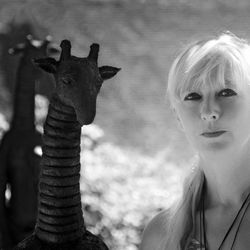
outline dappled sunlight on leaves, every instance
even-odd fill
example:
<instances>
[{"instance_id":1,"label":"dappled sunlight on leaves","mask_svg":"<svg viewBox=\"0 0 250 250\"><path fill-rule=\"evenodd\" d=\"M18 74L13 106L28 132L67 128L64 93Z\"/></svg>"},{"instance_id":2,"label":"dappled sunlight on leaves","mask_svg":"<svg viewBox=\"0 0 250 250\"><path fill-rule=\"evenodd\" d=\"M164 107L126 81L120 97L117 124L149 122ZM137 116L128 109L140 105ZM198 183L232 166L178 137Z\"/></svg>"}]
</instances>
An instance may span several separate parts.
<instances>
[{"instance_id":1,"label":"dappled sunlight on leaves","mask_svg":"<svg viewBox=\"0 0 250 250\"><path fill-rule=\"evenodd\" d=\"M49 103L49 101L45 96L37 94L35 96L35 118L36 128L39 132L43 133L43 125L47 116L48 109Z\"/></svg>"},{"instance_id":2,"label":"dappled sunlight on leaves","mask_svg":"<svg viewBox=\"0 0 250 250\"><path fill-rule=\"evenodd\" d=\"M81 189L83 198L83 207L87 205L87 212L84 208L85 220L90 230L103 237L111 249L124 250L137 249L141 237L141 233L145 225L150 217L160 210L168 207L181 193L182 169L176 166L172 163L162 162L162 159L147 156L140 154L134 150L124 149L110 143L102 143L92 151L83 149L81 157L82 167Z\"/></svg>"},{"instance_id":3,"label":"dappled sunlight on leaves","mask_svg":"<svg viewBox=\"0 0 250 250\"><path fill-rule=\"evenodd\" d=\"M1 112L0 114L0 140L1 140L4 134L8 129L9 131L9 124L7 120L6 119L5 114L4 116Z\"/></svg>"}]
</instances>

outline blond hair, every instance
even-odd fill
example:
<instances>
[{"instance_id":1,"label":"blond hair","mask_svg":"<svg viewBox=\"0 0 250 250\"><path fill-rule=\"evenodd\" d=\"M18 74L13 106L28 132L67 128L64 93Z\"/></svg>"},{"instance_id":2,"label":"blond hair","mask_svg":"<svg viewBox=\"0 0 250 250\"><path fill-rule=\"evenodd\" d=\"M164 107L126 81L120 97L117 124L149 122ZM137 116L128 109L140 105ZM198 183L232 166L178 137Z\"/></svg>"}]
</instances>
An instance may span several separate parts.
<instances>
[{"instance_id":1,"label":"blond hair","mask_svg":"<svg viewBox=\"0 0 250 250\"><path fill-rule=\"evenodd\" d=\"M173 106L176 102L180 102L183 98L184 93L196 90L200 88L213 88L224 87L229 83L239 84L241 88L242 85L250 83L250 47L247 41L239 38L230 32L226 32L217 37L196 42L190 45L176 58L171 67L169 73L167 93ZM195 225L195 216L198 204L200 203L201 191L204 182L205 174L198 165L186 179L183 188L183 194L180 200L170 209L170 213L167 219L167 226L168 232L164 240L162 249L167 250L175 250L186 249L189 242L194 235Z\"/></svg>"},{"instance_id":2,"label":"blond hair","mask_svg":"<svg viewBox=\"0 0 250 250\"><path fill-rule=\"evenodd\" d=\"M202 87L206 87L213 88L219 85L224 88L227 82L246 83L250 81L250 47L247 41L237 37L231 33L227 32L222 34L218 37L213 39L208 39L196 42L190 45L176 58L171 67L169 72L167 92L172 102L176 101L180 101L184 92L201 88Z\"/></svg>"}]
</instances>

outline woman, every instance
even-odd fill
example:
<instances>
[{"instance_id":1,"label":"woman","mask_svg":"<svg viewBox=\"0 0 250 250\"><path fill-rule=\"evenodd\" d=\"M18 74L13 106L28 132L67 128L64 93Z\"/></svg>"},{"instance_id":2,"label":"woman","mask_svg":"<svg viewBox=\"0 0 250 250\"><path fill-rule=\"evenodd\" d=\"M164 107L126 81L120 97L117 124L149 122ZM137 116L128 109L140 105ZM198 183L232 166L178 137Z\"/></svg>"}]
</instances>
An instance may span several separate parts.
<instances>
[{"instance_id":1,"label":"woman","mask_svg":"<svg viewBox=\"0 0 250 250\"><path fill-rule=\"evenodd\" d=\"M199 157L199 162L185 181L182 198L168 210L162 212L152 219L145 229L140 250L184 250L207 249L211 250L220 249L237 249L241 250L250 249L250 139L250 45L244 40L228 32L222 34L218 37L203 41L196 42L184 50L177 58L170 69L168 85L168 94L175 113L191 145L196 151Z\"/></svg>"}]
</instances>

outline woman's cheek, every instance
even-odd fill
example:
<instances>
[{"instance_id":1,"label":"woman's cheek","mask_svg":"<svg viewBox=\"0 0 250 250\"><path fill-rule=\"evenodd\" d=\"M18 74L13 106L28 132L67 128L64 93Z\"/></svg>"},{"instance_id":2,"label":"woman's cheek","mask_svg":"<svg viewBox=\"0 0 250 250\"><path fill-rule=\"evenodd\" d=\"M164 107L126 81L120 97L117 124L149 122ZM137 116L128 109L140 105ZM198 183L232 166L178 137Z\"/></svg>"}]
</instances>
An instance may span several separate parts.
<instances>
[{"instance_id":1,"label":"woman's cheek","mask_svg":"<svg viewBox=\"0 0 250 250\"><path fill-rule=\"evenodd\" d=\"M221 107L222 115L223 119L226 119L228 122L233 121L241 123L246 117L249 111L249 109L246 104L241 101L235 100L237 101L230 101L222 103Z\"/></svg>"},{"instance_id":2,"label":"woman's cheek","mask_svg":"<svg viewBox=\"0 0 250 250\"><path fill-rule=\"evenodd\" d=\"M182 113L181 118L181 120L183 127L185 131L185 132L193 134L196 129L195 130L195 126L198 124L197 121L198 119L197 112L194 112L194 110L187 109Z\"/></svg>"}]
</instances>

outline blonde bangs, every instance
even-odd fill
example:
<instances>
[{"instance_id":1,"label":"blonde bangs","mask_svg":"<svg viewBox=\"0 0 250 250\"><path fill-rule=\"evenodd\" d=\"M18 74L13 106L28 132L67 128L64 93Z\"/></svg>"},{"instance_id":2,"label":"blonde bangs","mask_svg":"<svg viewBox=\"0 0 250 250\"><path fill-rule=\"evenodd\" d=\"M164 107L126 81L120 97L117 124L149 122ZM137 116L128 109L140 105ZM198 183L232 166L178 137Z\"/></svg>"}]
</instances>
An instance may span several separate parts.
<instances>
[{"instance_id":1,"label":"blonde bangs","mask_svg":"<svg viewBox=\"0 0 250 250\"><path fill-rule=\"evenodd\" d=\"M204 88L208 88L213 90L226 87L229 82L232 85L237 85L237 88L241 88L245 84L250 82L250 62L249 64L250 56L249 47L244 44L239 45L239 44L234 43L232 47L232 41L222 39L216 40L212 40L205 43L199 42L189 48L175 60L169 72L168 87L168 93L172 101L178 101L182 100L184 94L190 92L196 92Z\"/></svg>"}]
</instances>

